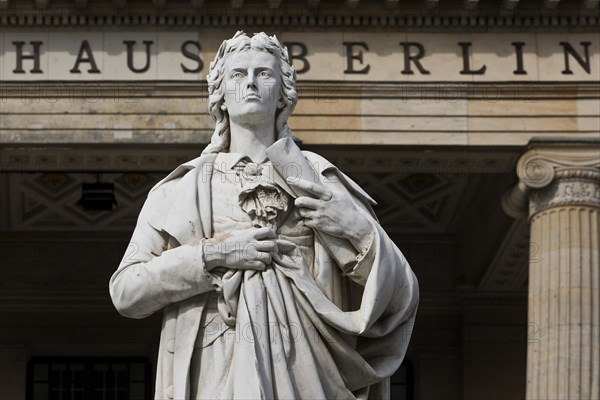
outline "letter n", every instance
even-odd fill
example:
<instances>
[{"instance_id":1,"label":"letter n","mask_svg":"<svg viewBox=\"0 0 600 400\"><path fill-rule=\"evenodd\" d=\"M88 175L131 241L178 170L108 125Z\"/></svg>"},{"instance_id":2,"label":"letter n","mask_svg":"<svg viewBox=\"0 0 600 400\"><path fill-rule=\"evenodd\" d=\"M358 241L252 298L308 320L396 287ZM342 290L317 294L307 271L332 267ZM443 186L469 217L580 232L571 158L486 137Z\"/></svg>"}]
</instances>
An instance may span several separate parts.
<instances>
[{"instance_id":1,"label":"letter n","mask_svg":"<svg viewBox=\"0 0 600 400\"><path fill-rule=\"evenodd\" d=\"M571 55L586 72L587 74L591 73L589 53L589 46L592 42L579 42L583 46L585 61L581 56L573 47L570 43L566 42L560 42L560 44L563 48L565 67L561 74L568 74L572 76L573 72L570 68L569 61L569 55Z\"/></svg>"}]
</instances>

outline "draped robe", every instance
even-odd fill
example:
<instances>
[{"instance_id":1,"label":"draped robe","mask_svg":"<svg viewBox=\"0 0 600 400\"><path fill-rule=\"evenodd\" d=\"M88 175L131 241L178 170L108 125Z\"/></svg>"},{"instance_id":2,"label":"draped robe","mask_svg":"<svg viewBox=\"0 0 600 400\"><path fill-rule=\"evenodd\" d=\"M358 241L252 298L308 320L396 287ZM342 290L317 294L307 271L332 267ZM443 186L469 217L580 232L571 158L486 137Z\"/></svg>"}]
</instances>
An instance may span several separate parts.
<instances>
[{"instance_id":1,"label":"draped robe","mask_svg":"<svg viewBox=\"0 0 600 400\"><path fill-rule=\"evenodd\" d=\"M200 241L212 237L211 189L214 155L203 156L179 167L152 190L141 212L128 252L110 282L111 297L117 309L125 316L142 318L164 308L156 384L156 399L189 399L189 368L209 293L216 291L234 293L237 300L236 322L247 327L272 326L267 332L252 332L252 339L237 342L229 375L227 398L386 398L386 393L380 386L399 366L405 354L414 321L418 299L417 281L402 254L375 220L369 205L370 199L358 186L324 159L306 151L305 156L319 171L324 184L348 194L374 227L373 239L367 256L358 262L354 270L343 273L318 239L313 237L314 258L308 264L298 249L274 258L273 264L263 272L248 271L238 274L238 282L227 281L204 270ZM302 330L302 337L290 337L292 328ZM251 285L241 284L242 277Z\"/></svg>"}]
</instances>

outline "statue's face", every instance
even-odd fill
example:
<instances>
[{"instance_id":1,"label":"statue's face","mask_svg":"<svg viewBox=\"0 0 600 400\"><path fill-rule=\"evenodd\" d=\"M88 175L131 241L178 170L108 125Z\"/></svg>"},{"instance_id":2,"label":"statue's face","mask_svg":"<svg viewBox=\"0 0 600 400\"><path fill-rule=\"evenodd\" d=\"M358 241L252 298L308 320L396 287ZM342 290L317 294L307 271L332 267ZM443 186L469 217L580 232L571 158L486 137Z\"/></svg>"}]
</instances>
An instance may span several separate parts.
<instances>
[{"instance_id":1,"label":"statue's face","mask_svg":"<svg viewBox=\"0 0 600 400\"><path fill-rule=\"evenodd\" d=\"M279 60L269 53L252 49L233 54L225 61L224 70L224 100L230 119L240 124L257 124L269 120L274 120L280 95L281 78Z\"/></svg>"}]
</instances>

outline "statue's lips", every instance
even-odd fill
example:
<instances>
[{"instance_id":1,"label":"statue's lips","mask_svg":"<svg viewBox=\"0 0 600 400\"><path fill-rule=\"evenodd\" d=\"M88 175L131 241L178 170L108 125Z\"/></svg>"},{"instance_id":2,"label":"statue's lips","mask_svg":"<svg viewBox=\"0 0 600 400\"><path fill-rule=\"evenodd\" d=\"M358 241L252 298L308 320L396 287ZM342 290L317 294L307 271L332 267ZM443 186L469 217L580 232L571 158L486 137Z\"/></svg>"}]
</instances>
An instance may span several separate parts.
<instances>
[{"instance_id":1,"label":"statue's lips","mask_svg":"<svg viewBox=\"0 0 600 400\"><path fill-rule=\"evenodd\" d=\"M252 93L243 97L243 100L248 101L258 101L262 98L257 94L254 94Z\"/></svg>"}]
</instances>

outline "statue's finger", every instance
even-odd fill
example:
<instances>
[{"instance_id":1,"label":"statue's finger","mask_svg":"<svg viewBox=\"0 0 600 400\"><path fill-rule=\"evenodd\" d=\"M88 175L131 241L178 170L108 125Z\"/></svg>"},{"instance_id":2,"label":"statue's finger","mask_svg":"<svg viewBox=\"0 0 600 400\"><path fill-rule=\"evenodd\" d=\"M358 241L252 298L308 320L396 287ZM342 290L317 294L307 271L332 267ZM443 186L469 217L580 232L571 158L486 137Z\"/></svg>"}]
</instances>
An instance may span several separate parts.
<instances>
[{"instance_id":1,"label":"statue's finger","mask_svg":"<svg viewBox=\"0 0 600 400\"><path fill-rule=\"evenodd\" d=\"M267 227L263 227L258 229L253 232L253 238L257 240L266 239L272 239L276 238L276 235L272 228Z\"/></svg>"},{"instance_id":2,"label":"statue's finger","mask_svg":"<svg viewBox=\"0 0 600 400\"><path fill-rule=\"evenodd\" d=\"M312 220L318 217L319 216L319 212L317 211L307 210L303 210L300 215L306 220Z\"/></svg>"},{"instance_id":3,"label":"statue's finger","mask_svg":"<svg viewBox=\"0 0 600 400\"><path fill-rule=\"evenodd\" d=\"M315 211L319 206L319 201L321 201L314 198L305 196L302 196L297 198L294 202L295 207L310 209Z\"/></svg>"},{"instance_id":4,"label":"statue's finger","mask_svg":"<svg viewBox=\"0 0 600 400\"><path fill-rule=\"evenodd\" d=\"M255 258L255 261L259 261L265 265L271 264L272 259L270 253L260 252L258 252Z\"/></svg>"},{"instance_id":5,"label":"statue's finger","mask_svg":"<svg viewBox=\"0 0 600 400\"><path fill-rule=\"evenodd\" d=\"M279 250L277 244L273 241L259 241L257 242L256 243L256 248L258 251L265 252L271 252Z\"/></svg>"}]
</instances>

